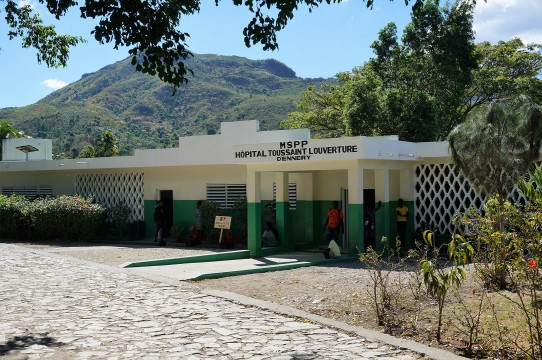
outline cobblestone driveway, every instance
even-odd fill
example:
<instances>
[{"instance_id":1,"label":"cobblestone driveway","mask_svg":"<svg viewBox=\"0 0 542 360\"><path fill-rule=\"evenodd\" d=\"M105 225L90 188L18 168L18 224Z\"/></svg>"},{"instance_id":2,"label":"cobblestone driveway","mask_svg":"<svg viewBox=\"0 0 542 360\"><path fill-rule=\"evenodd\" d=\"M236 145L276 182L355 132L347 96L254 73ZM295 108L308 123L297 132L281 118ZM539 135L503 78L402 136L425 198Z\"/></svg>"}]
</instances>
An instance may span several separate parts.
<instances>
[{"instance_id":1,"label":"cobblestone driveway","mask_svg":"<svg viewBox=\"0 0 542 360\"><path fill-rule=\"evenodd\" d=\"M408 351L395 349L388 345L350 336L332 329L280 315L258 308L239 305L229 301L200 293L198 288L186 284L164 283L129 273L123 270L90 264L0 243L0 355L7 359L195 359L388 359L416 359L422 356Z\"/></svg>"}]
</instances>

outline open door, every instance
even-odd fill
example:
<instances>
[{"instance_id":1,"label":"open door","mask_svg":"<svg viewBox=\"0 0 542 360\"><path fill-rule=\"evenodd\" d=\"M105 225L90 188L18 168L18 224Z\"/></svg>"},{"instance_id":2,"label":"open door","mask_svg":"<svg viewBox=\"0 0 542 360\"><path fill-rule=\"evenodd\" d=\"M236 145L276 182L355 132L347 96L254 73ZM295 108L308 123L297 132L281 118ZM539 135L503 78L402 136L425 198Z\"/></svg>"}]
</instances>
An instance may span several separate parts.
<instances>
[{"instance_id":1,"label":"open door","mask_svg":"<svg viewBox=\"0 0 542 360\"><path fill-rule=\"evenodd\" d=\"M376 214L375 189L364 189L364 245L366 249L370 245L374 250L376 245L375 237L376 221L375 223Z\"/></svg>"},{"instance_id":2,"label":"open door","mask_svg":"<svg viewBox=\"0 0 542 360\"><path fill-rule=\"evenodd\" d=\"M165 219L167 224L165 230L164 236L170 236L170 230L173 223L173 190L159 190L159 200L163 201Z\"/></svg>"}]
</instances>

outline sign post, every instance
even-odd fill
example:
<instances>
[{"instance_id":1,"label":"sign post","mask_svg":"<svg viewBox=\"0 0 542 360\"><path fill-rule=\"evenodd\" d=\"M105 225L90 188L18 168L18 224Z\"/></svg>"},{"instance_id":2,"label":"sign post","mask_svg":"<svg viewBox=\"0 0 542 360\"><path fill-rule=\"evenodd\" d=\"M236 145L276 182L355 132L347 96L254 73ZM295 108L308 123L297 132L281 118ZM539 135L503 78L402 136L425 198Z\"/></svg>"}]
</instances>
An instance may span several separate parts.
<instances>
[{"instance_id":1,"label":"sign post","mask_svg":"<svg viewBox=\"0 0 542 360\"><path fill-rule=\"evenodd\" d=\"M215 220L214 228L219 229L220 229L219 244L221 244L222 240L223 230L226 229L230 229L231 225L231 217L229 216L217 216L216 215Z\"/></svg>"}]
</instances>

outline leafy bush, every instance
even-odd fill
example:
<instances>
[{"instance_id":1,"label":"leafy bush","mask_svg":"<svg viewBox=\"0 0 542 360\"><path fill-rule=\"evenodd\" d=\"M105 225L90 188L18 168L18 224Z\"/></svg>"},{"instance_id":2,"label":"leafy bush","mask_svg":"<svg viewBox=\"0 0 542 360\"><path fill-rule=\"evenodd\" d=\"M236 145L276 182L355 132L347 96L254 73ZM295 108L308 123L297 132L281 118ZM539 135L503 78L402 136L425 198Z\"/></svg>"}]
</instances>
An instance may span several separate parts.
<instances>
[{"instance_id":1,"label":"leafy bush","mask_svg":"<svg viewBox=\"0 0 542 360\"><path fill-rule=\"evenodd\" d=\"M247 206L247 197L239 197L235 202L232 209L233 213L233 217L236 222L237 237L242 244L246 244L248 237L248 229Z\"/></svg>"},{"instance_id":2,"label":"leafy bush","mask_svg":"<svg viewBox=\"0 0 542 360\"><path fill-rule=\"evenodd\" d=\"M114 228L117 236L123 236L126 232L129 223L129 219L132 212L131 208L122 202L116 203L116 205L109 209L109 217Z\"/></svg>"},{"instance_id":3,"label":"leafy bush","mask_svg":"<svg viewBox=\"0 0 542 360\"><path fill-rule=\"evenodd\" d=\"M201 206L202 217L206 240L218 239L217 231L214 228L215 216L219 215L220 207L220 203L213 201L204 201Z\"/></svg>"},{"instance_id":4,"label":"leafy bush","mask_svg":"<svg viewBox=\"0 0 542 360\"><path fill-rule=\"evenodd\" d=\"M458 220L464 226L468 226L470 234L475 239L478 250L474 265L478 275L485 286L491 290L500 290L497 294L507 300L503 302L515 305L514 317L516 322L523 322L525 326L521 328L522 333L527 333L526 342L518 342L519 334L504 328L499 316L499 311L493 306L493 319L495 328L499 329L498 334L500 344L504 344L523 354L525 358L537 359L542 358L542 321L541 300L542 278L539 267L542 261L542 208L540 203L535 200L523 206L511 203L507 201L499 202L497 197L493 197L485 204L483 216L474 209L467 210ZM528 198L533 194L526 193Z\"/></svg>"},{"instance_id":5,"label":"leafy bush","mask_svg":"<svg viewBox=\"0 0 542 360\"><path fill-rule=\"evenodd\" d=\"M171 237L171 238L177 242L182 242L183 240L183 235L184 227L180 224L176 224L172 226L170 231Z\"/></svg>"},{"instance_id":6,"label":"leafy bush","mask_svg":"<svg viewBox=\"0 0 542 360\"><path fill-rule=\"evenodd\" d=\"M4 237L27 238L38 240L68 239L73 240L88 239L96 236L101 229L105 220L106 210L100 204L94 204L88 199L75 196L63 196L56 198L37 199L31 202L23 197L8 197L2 196L0 200L0 236Z\"/></svg>"},{"instance_id":7,"label":"leafy bush","mask_svg":"<svg viewBox=\"0 0 542 360\"><path fill-rule=\"evenodd\" d=\"M392 257L396 254L392 251L385 257L386 250L381 253L377 253L372 247L368 247L366 253L361 253L359 257L361 262L365 264L371 281L366 290L371 301L367 303L374 309L379 326L383 326L385 333L392 334L394 329L399 327L401 322L401 308L403 307L401 301L406 288L404 283L401 278L395 278L393 274L401 274L405 264L404 261L393 262ZM387 238L383 237L384 246L387 250Z\"/></svg>"},{"instance_id":8,"label":"leafy bush","mask_svg":"<svg viewBox=\"0 0 542 360\"><path fill-rule=\"evenodd\" d=\"M28 202L26 198L18 196L6 196L0 195L0 238L23 238L29 225L29 220L22 211Z\"/></svg>"},{"instance_id":9,"label":"leafy bush","mask_svg":"<svg viewBox=\"0 0 542 360\"><path fill-rule=\"evenodd\" d=\"M98 204L93 204L89 199L73 196L62 196L57 198L50 198L37 200L29 203L26 211L31 222L31 237L35 239L49 240L59 238L57 239L71 240L88 239L93 237L97 234L105 219L106 213L106 209L102 206Z\"/></svg>"}]
</instances>

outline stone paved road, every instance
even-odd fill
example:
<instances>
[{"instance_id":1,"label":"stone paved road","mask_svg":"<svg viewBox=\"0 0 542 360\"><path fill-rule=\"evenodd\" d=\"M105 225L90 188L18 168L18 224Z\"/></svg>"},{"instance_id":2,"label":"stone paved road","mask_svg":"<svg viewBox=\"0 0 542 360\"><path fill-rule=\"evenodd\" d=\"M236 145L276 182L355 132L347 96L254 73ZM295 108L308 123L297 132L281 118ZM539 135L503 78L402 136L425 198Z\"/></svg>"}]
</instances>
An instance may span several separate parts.
<instances>
[{"instance_id":1,"label":"stone paved road","mask_svg":"<svg viewBox=\"0 0 542 360\"><path fill-rule=\"evenodd\" d=\"M410 351L395 349L389 345L342 333L336 330L253 307L245 306L199 292L198 288L182 283L178 284L152 280L123 270L96 265L7 245L0 244L0 357L7 359L272 359L417 359L423 357Z\"/></svg>"}]
</instances>

